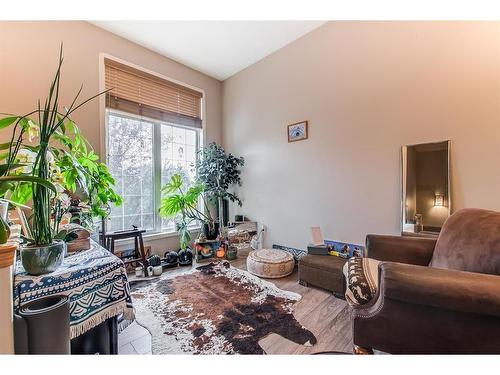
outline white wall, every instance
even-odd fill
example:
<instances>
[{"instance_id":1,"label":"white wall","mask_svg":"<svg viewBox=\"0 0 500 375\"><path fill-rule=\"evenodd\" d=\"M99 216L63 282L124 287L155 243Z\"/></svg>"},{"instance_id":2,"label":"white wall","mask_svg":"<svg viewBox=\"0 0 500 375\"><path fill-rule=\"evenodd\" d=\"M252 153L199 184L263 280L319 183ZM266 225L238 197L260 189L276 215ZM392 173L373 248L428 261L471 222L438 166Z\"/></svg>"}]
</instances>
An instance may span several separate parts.
<instances>
[{"instance_id":1,"label":"white wall","mask_svg":"<svg viewBox=\"0 0 500 375\"><path fill-rule=\"evenodd\" d=\"M228 150L246 158L240 193L245 205L235 210L269 226L265 245L276 243L304 248L310 240L310 226L320 225L326 238L363 243L367 233L398 234L400 229L400 145L451 139L452 208L481 207L500 210L500 172L500 22L330 22L223 82L223 141ZM286 134L286 124L309 120L309 140L288 144Z\"/></svg>"}]
</instances>

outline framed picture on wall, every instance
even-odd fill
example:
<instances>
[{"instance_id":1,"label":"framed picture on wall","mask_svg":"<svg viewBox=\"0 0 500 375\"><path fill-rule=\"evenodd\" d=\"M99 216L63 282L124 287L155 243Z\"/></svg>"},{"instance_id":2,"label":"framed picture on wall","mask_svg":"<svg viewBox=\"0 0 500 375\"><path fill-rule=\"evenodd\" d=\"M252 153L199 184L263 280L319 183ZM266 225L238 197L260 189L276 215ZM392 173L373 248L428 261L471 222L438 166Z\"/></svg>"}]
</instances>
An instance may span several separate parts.
<instances>
[{"instance_id":1,"label":"framed picture on wall","mask_svg":"<svg viewBox=\"0 0 500 375\"><path fill-rule=\"evenodd\" d=\"M287 129L288 137L288 143L307 139L308 137L308 121L303 121L301 122L300 122L288 125Z\"/></svg>"}]
</instances>

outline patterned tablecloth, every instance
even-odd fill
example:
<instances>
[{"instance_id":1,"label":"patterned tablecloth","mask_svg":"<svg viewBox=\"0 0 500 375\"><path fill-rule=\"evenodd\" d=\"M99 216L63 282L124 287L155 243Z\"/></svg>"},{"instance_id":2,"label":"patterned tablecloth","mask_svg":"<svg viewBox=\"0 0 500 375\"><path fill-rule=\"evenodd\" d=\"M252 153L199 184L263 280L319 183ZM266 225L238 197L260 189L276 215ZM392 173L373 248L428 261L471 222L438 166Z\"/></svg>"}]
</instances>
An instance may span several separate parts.
<instances>
[{"instance_id":1,"label":"patterned tablecloth","mask_svg":"<svg viewBox=\"0 0 500 375\"><path fill-rule=\"evenodd\" d=\"M91 249L66 257L60 267L55 271L49 274L38 276L27 275L19 260L16 264L14 283L14 309L18 310L20 306L28 302L50 295L68 295L70 302L70 317L71 339L78 336L101 323L107 319L123 313L126 320L134 320L134 313L126 271L123 262L118 258L96 243L92 241Z\"/></svg>"}]
</instances>

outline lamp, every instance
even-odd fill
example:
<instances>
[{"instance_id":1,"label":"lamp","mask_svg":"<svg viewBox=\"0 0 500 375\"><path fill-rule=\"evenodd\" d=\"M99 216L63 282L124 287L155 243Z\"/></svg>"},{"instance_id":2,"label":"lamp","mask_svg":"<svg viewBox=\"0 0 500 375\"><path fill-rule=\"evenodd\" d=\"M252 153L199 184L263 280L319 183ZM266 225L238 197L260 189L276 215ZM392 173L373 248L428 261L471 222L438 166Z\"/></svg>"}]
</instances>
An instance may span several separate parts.
<instances>
[{"instance_id":1,"label":"lamp","mask_svg":"<svg viewBox=\"0 0 500 375\"><path fill-rule=\"evenodd\" d=\"M444 195L440 194L435 194L434 205L435 206L444 206Z\"/></svg>"}]
</instances>

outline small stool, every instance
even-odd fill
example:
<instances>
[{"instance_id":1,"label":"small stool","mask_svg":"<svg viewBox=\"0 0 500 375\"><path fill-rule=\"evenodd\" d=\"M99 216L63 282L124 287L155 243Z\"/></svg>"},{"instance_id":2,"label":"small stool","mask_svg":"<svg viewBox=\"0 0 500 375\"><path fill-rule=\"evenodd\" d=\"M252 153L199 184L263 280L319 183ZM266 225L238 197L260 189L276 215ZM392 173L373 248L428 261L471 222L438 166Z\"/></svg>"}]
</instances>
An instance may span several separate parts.
<instances>
[{"instance_id":1,"label":"small stool","mask_svg":"<svg viewBox=\"0 0 500 375\"><path fill-rule=\"evenodd\" d=\"M134 238L134 253L132 256L128 255L120 257L125 265L132 263L136 264L141 264L143 268L143 272L144 276L147 276L147 268L148 266L147 255L144 248L142 233L145 233L145 230L133 229L134 230L119 231L105 234L105 246L107 250L114 254L115 254L115 240Z\"/></svg>"},{"instance_id":2,"label":"small stool","mask_svg":"<svg viewBox=\"0 0 500 375\"><path fill-rule=\"evenodd\" d=\"M289 253L278 249L258 249L250 252L247 258L247 270L254 275L264 278L281 278L289 275L293 272L295 264L293 256Z\"/></svg>"},{"instance_id":3,"label":"small stool","mask_svg":"<svg viewBox=\"0 0 500 375\"><path fill-rule=\"evenodd\" d=\"M306 255L299 260L299 284L306 286L311 285L331 291L336 296L334 297L345 299L346 283L343 271L344 264L349 260L344 258L330 255Z\"/></svg>"}]
</instances>

